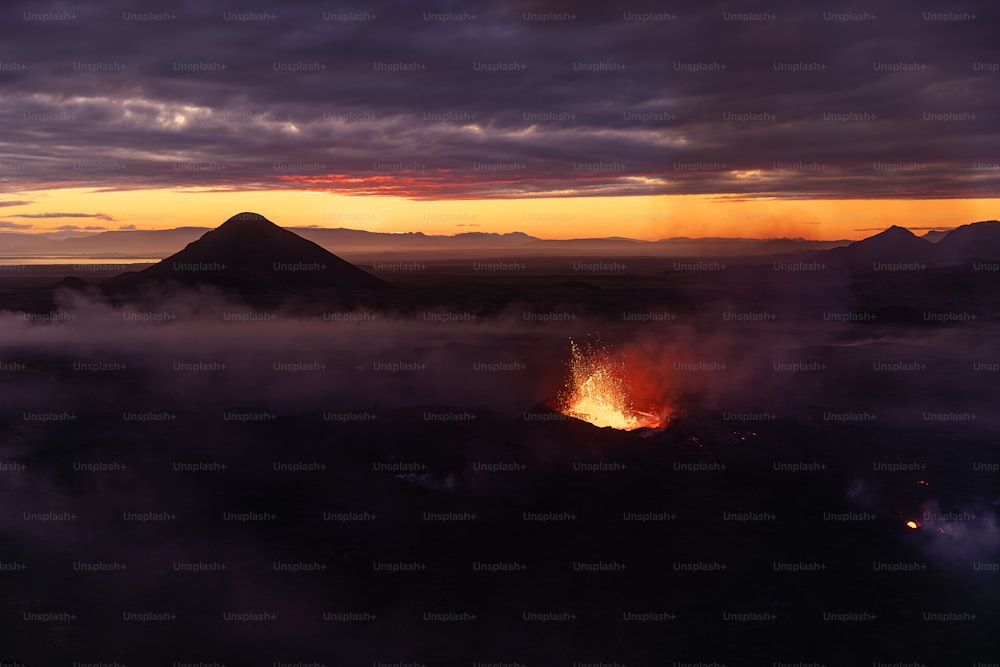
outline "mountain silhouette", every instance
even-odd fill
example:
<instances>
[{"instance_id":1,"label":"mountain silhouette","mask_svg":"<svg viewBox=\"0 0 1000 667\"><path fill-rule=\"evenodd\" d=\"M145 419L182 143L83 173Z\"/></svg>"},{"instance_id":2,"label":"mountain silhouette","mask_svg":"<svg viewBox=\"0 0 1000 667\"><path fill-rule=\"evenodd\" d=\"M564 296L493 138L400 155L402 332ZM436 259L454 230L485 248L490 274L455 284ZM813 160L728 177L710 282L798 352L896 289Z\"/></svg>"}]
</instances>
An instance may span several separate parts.
<instances>
[{"instance_id":1,"label":"mountain silhouette","mask_svg":"<svg viewBox=\"0 0 1000 667\"><path fill-rule=\"evenodd\" d=\"M950 231L936 244L935 253L939 261L953 263L965 261L972 259L1000 259L1000 222L993 220L973 223L960 226Z\"/></svg>"},{"instance_id":2,"label":"mountain silhouette","mask_svg":"<svg viewBox=\"0 0 1000 667\"><path fill-rule=\"evenodd\" d=\"M935 247L932 243L915 235L907 229L894 225L884 231L843 247L829 249L818 254L817 259L835 265L839 264L857 268L872 268L873 264L882 263L916 262L929 260Z\"/></svg>"},{"instance_id":3,"label":"mountain silhouette","mask_svg":"<svg viewBox=\"0 0 1000 667\"><path fill-rule=\"evenodd\" d=\"M946 236L949 232L946 230L932 230L926 232L919 237L932 243L936 243Z\"/></svg>"},{"instance_id":4,"label":"mountain silhouette","mask_svg":"<svg viewBox=\"0 0 1000 667\"><path fill-rule=\"evenodd\" d=\"M216 229L209 231L180 251L141 271L122 274L104 282L101 287L113 291L129 290L153 284L214 285L250 294L302 290L364 290L386 288L388 284L340 258L313 242L275 224L260 214L244 212L232 217Z\"/></svg>"},{"instance_id":5,"label":"mountain silhouette","mask_svg":"<svg viewBox=\"0 0 1000 667\"><path fill-rule=\"evenodd\" d=\"M77 276L69 276L60 280L52 286L57 289L67 289L73 291L83 291L90 285L87 281Z\"/></svg>"}]
</instances>

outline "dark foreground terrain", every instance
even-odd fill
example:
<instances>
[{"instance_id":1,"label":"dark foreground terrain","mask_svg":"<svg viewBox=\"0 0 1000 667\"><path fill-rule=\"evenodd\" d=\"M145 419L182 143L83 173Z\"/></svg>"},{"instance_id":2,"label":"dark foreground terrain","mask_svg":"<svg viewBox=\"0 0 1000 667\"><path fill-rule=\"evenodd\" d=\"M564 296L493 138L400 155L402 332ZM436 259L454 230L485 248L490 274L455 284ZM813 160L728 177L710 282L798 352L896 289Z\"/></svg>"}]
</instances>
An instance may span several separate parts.
<instances>
[{"instance_id":1,"label":"dark foreground terrain","mask_svg":"<svg viewBox=\"0 0 1000 667\"><path fill-rule=\"evenodd\" d=\"M842 271L788 272L763 263L674 270L669 261L635 258L625 269L581 271L568 260L534 261L530 269L487 271L463 261L425 263L423 270L372 272L395 286L389 293L359 299L242 297L209 291L144 296L144 301L114 305L97 292L50 289L60 274L3 275L4 314L0 318L0 654L3 665L453 665L894 664L955 665L997 662L1000 588L998 345L995 275L954 268L916 275ZM561 389L570 343L598 332L627 366L637 402L654 403L672 418L664 430L614 431L563 417L543 405Z\"/></svg>"}]
</instances>

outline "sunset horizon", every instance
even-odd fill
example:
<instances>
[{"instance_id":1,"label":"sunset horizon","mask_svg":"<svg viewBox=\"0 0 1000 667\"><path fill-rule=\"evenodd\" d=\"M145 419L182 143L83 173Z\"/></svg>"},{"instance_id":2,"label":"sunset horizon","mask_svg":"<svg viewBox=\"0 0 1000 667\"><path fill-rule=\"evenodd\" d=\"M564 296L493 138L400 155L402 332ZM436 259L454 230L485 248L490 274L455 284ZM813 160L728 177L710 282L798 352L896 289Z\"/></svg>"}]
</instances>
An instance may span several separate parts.
<instances>
[{"instance_id":1,"label":"sunset horizon","mask_svg":"<svg viewBox=\"0 0 1000 667\"><path fill-rule=\"evenodd\" d=\"M396 234L413 233L448 236L471 232L506 234L518 232L543 239L559 240L617 237L648 241L676 238L800 238L806 240L860 240L895 225L920 234L929 231L946 231L969 223L997 219L1000 199L954 200L829 200L731 199L725 196L682 195L481 200L424 201L382 196L348 197L312 191L276 191L210 192L167 190L119 192L43 191L36 200L0 200L0 232L35 234L59 232L98 233L106 231L161 230L189 227L213 228L238 210L259 210L283 226L355 230ZM93 212L68 209L93 199Z\"/></svg>"},{"instance_id":2,"label":"sunset horizon","mask_svg":"<svg viewBox=\"0 0 1000 667\"><path fill-rule=\"evenodd\" d=\"M173 12L114 10L17 11L0 52L0 78L6 88L0 107L0 231L38 232L210 226L237 210L263 210L283 224L438 234L517 231L552 239L617 236L648 240L675 237L859 239L892 225L935 231L1000 216L1000 162L990 144L1000 136L990 84L1000 69L986 50L994 16L908 9L890 13L822 10L786 3L767 11L745 11L711 3L685 9L513 4L422 11L412 7L333 11L306 4L255 11L219 11L199 6Z\"/></svg>"}]
</instances>

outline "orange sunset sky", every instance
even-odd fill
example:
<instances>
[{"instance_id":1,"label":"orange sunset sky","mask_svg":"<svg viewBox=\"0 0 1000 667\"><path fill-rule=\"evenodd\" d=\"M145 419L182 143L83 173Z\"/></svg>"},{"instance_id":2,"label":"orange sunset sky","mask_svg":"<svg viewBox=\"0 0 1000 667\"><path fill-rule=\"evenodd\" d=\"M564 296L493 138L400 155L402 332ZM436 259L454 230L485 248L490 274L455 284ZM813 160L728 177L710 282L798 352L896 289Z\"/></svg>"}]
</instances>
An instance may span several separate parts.
<instances>
[{"instance_id":1,"label":"orange sunset sky","mask_svg":"<svg viewBox=\"0 0 1000 667\"><path fill-rule=\"evenodd\" d=\"M790 2L777 12L731 18L711 2L642 15L610 3L578 3L558 21L539 20L520 3L494 3L454 22L405 4L355 20L304 2L254 20L226 20L215 3L187 3L183 11L132 21L114 7L92 6L54 21L12 20L0 51L0 232L32 233L217 226L239 211L256 211L285 227L309 226L436 234L518 231L550 239L617 236L648 240L675 237L783 237L832 240L864 238L895 224L919 233L1000 217L1000 144L995 27L989 20L937 21L917 7L900 7L873 20L831 19L829 8Z\"/></svg>"},{"instance_id":2,"label":"orange sunset sky","mask_svg":"<svg viewBox=\"0 0 1000 667\"><path fill-rule=\"evenodd\" d=\"M896 223L918 233L930 229L947 229L971 222L996 217L999 199L875 200L807 200L751 199L713 195L686 195L455 200L417 200L388 196L346 196L323 192L295 190L232 192L207 192L190 189L99 191L84 189L60 189L29 192L15 200L23 203L0 208L0 218L9 222L3 231L41 232L75 229L85 232L125 229L162 229L186 226L215 227L237 211L256 210L282 226L341 227L391 233L419 231L430 234L452 234L471 231L504 233L518 231L548 239L617 236L649 240L679 236L757 237L800 237L810 239L861 239Z\"/></svg>"}]
</instances>

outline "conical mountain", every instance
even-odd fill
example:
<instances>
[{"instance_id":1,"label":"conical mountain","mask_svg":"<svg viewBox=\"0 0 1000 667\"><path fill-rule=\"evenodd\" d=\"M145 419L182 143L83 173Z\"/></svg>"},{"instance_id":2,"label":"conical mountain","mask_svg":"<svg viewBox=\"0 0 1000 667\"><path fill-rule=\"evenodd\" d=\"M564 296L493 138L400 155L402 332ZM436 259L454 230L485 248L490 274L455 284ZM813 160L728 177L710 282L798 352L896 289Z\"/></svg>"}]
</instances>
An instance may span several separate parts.
<instances>
[{"instance_id":1,"label":"conical mountain","mask_svg":"<svg viewBox=\"0 0 1000 667\"><path fill-rule=\"evenodd\" d=\"M206 233L177 253L142 271L120 275L104 282L103 287L113 290L125 290L156 283L189 285L210 284L246 293L321 289L362 290L385 288L386 283L317 245L255 213L243 212L232 217L219 227Z\"/></svg>"},{"instance_id":2,"label":"conical mountain","mask_svg":"<svg viewBox=\"0 0 1000 667\"><path fill-rule=\"evenodd\" d=\"M832 264L844 264L860 267L869 268L876 263L914 262L928 260L935 246L930 242L915 235L905 228L894 225L884 231L843 247L835 248L819 253L817 258Z\"/></svg>"}]
</instances>

